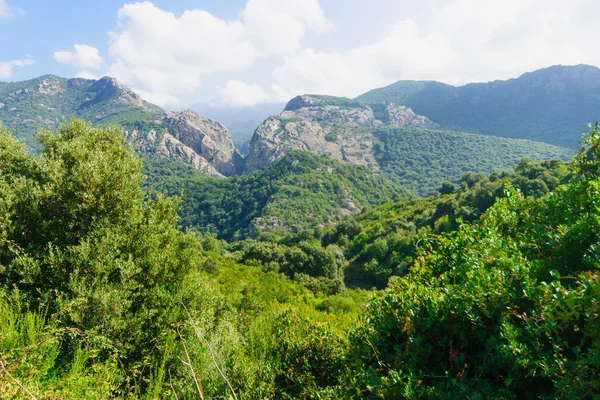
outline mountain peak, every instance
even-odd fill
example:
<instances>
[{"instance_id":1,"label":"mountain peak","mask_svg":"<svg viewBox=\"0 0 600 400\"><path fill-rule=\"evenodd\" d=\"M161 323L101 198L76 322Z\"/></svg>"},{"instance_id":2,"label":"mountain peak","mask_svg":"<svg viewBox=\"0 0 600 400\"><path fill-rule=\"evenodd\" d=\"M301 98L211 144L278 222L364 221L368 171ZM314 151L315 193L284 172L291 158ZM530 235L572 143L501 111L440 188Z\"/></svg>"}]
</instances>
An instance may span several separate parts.
<instances>
[{"instance_id":1,"label":"mountain peak","mask_svg":"<svg viewBox=\"0 0 600 400\"><path fill-rule=\"evenodd\" d=\"M88 89L88 91L97 93L93 103L109 100L109 99L114 100L120 103L130 103L140 107L146 108L145 102L143 100L140 96L122 83L113 77L106 76L94 82Z\"/></svg>"},{"instance_id":2,"label":"mountain peak","mask_svg":"<svg viewBox=\"0 0 600 400\"><path fill-rule=\"evenodd\" d=\"M306 107L313 105L318 102L314 98L309 95L300 95L291 99L285 106L284 111L295 111L301 108Z\"/></svg>"},{"instance_id":3,"label":"mountain peak","mask_svg":"<svg viewBox=\"0 0 600 400\"><path fill-rule=\"evenodd\" d=\"M346 97L342 97L326 95L305 94L305 95L296 96L287 103L283 111L296 111L302 108L318 106L335 106L347 108L359 108L364 105L357 101Z\"/></svg>"},{"instance_id":4,"label":"mountain peak","mask_svg":"<svg viewBox=\"0 0 600 400\"><path fill-rule=\"evenodd\" d=\"M523 74L517 79L536 79L540 78L553 79L586 80L600 80L600 68L591 65L583 64L576 65L556 65Z\"/></svg>"}]
</instances>

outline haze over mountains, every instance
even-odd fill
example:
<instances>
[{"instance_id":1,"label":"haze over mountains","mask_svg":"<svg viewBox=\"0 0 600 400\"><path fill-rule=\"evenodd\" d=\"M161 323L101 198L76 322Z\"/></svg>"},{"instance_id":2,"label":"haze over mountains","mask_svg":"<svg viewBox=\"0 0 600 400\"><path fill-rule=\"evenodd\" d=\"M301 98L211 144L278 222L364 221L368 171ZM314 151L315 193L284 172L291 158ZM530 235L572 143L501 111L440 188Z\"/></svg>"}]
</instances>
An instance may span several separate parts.
<instances>
[{"instance_id":1,"label":"haze over mountains","mask_svg":"<svg viewBox=\"0 0 600 400\"><path fill-rule=\"evenodd\" d=\"M570 158L587 124L600 116L600 69L588 65L568 66L556 66L528 73L515 79L455 87L437 82L401 81L386 87L372 90L354 99L317 95L305 95L292 99L281 113L268 117L254 132L247 157L243 159L234 145L228 130L219 122L203 117L192 111L171 112L149 103L116 80L106 77L96 81L78 78L66 79L49 75L23 82L0 83L0 120L31 147L36 150L35 134L39 128L54 128L66 117L76 116L100 125L117 124L124 128L128 139L138 151L184 162L209 175L228 176L255 171L277 162L290 151L301 150L328 156L342 162L367 166L424 195L445 180L457 181L464 172L471 170L488 173L508 168L525 156L535 159ZM239 109L228 116L224 108L218 112L234 127L236 138L248 137L253 125L259 123L260 116L273 111L273 105ZM208 112L209 107L197 107Z\"/></svg>"},{"instance_id":2,"label":"haze over mountains","mask_svg":"<svg viewBox=\"0 0 600 400\"><path fill-rule=\"evenodd\" d=\"M265 103L252 106L236 106L207 103L198 103L190 107L201 116L216 120L226 126L233 141L238 142L249 141L253 133L258 126L271 115L281 112L287 103Z\"/></svg>"}]
</instances>

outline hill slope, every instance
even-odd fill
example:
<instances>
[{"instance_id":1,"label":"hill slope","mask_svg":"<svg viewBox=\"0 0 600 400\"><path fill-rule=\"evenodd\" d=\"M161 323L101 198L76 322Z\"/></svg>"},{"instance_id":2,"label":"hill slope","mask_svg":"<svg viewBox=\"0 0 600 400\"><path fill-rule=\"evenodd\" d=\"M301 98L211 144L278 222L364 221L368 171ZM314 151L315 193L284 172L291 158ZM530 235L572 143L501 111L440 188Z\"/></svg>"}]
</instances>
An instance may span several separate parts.
<instances>
[{"instance_id":1,"label":"hill slope","mask_svg":"<svg viewBox=\"0 0 600 400\"><path fill-rule=\"evenodd\" d=\"M203 231L216 232L222 239L233 240L258 235L265 232L287 233L323 227L339 220L346 216L359 212L366 206L378 204L397 198L407 197L408 193L402 188L363 166L346 165L324 156L295 151L290 153L274 165L248 175L232 177L227 179L216 179L200 175L179 177L173 176L150 186L155 190L165 191L169 194L179 195L183 187L181 214L183 226L194 226Z\"/></svg>"},{"instance_id":2,"label":"hill slope","mask_svg":"<svg viewBox=\"0 0 600 400\"><path fill-rule=\"evenodd\" d=\"M574 154L565 149L543 143L526 140L504 138L450 131L426 130L411 128L381 128L374 131L373 154L383 174L391 180L400 184L417 194L426 195L446 181L457 182L465 172L471 171L489 174L507 169L517 164L524 158L539 160L561 159L566 161Z\"/></svg>"},{"instance_id":3,"label":"hill slope","mask_svg":"<svg viewBox=\"0 0 600 400\"><path fill-rule=\"evenodd\" d=\"M449 129L505 137L527 139L572 148L579 142L587 124L596 120L600 114L600 69L592 66L580 65L576 66L555 66L527 73L515 79L485 83L475 83L457 87L433 81L400 81L383 88L372 90L356 98L356 100L367 104L391 103L404 105Z\"/></svg>"}]
</instances>

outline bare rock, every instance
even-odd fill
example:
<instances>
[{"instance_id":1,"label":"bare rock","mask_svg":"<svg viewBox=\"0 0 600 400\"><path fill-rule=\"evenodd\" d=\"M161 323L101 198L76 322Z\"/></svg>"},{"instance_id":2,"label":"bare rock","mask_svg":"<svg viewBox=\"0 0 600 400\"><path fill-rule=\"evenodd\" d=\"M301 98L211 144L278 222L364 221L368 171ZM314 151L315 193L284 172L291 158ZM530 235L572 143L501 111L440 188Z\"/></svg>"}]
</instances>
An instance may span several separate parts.
<instances>
[{"instance_id":1,"label":"bare rock","mask_svg":"<svg viewBox=\"0 0 600 400\"><path fill-rule=\"evenodd\" d=\"M390 104L387 106L388 120L388 124L397 127L412 127L429 130L434 129L438 129L440 126L426 117L422 115L415 114L412 109L405 106L399 106L394 104Z\"/></svg>"},{"instance_id":2,"label":"bare rock","mask_svg":"<svg viewBox=\"0 0 600 400\"><path fill-rule=\"evenodd\" d=\"M236 174L241 167L242 159L235 147L228 133L227 128L218 122L211 119L201 117L193 111L188 110L179 112L168 112L164 122L165 127L172 136L204 158L218 171L223 175L228 176Z\"/></svg>"}]
</instances>

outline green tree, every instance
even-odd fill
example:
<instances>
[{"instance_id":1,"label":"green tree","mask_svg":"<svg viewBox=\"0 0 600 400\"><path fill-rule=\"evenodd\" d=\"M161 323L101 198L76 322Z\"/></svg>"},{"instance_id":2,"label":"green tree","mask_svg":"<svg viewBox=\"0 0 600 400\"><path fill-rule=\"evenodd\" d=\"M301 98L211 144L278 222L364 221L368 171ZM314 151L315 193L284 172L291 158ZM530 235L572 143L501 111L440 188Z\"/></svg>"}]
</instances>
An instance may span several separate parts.
<instances>
[{"instance_id":1,"label":"green tree","mask_svg":"<svg viewBox=\"0 0 600 400\"><path fill-rule=\"evenodd\" d=\"M142 187L141 161L125 144L120 128L93 128L82 121L73 120L55 132L44 131L39 138L44 149L39 157L33 157L4 129L0 129L0 286L5 293L19 298L30 308L50 311L63 327L77 329L83 336L104 337L132 377L143 373L144 367L160 354L153 351L176 325L185 319L181 304L189 304L194 296L188 284L191 271L196 271L202 260L199 243L193 236L182 233L177 226L177 201L160 197L145 202Z\"/></svg>"},{"instance_id":2,"label":"green tree","mask_svg":"<svg viewBox=\"0 0 600 400\"><path fill-rule=\"evenodd\" d=\"M574 172L580 177L541 198L526 198L510 187L505 197L492 207L473 225L464 224L457 232L428 240L421 248L411 272L404 278L394 279L383 297L374 300L363 319L364 324L354 332L352 342L356 368L360 371L349 386L359 387L362 397L385 398L526 398L596 398L600 390L598 354L600 350L600 278L599 273L600 211L600 134L597 127L590 134L583 150L574 160Z\"/></svg>"}]
</instances>

